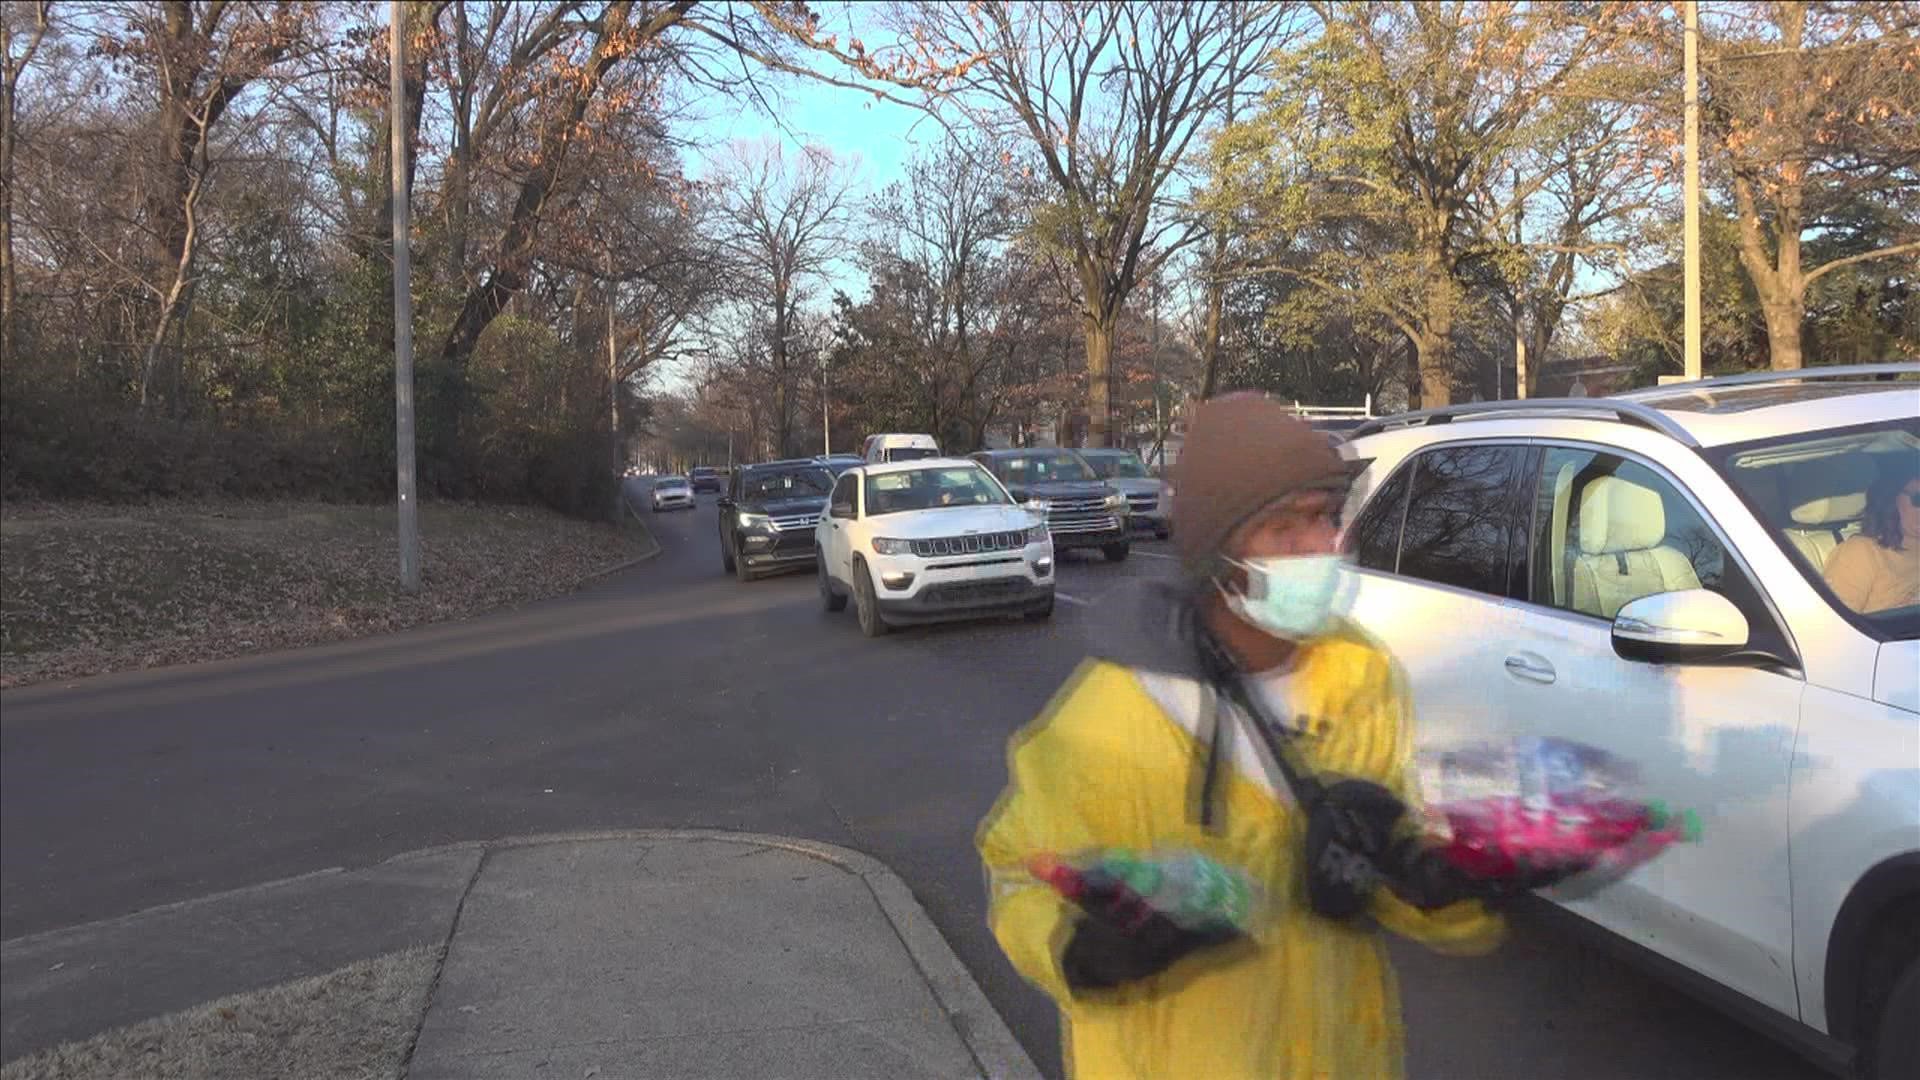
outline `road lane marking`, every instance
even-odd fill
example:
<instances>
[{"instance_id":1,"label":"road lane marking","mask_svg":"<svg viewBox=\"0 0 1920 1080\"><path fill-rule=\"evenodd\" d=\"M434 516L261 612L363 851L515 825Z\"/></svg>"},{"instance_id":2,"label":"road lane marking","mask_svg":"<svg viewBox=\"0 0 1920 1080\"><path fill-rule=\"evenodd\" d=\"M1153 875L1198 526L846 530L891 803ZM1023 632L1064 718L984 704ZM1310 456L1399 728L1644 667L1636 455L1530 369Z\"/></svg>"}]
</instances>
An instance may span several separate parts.
<instances>
[{"instance_id":1,"label":"road lane marking","mask_svg":"<svg viewBox=\"0 0 1920 1080\"><path fill-rule=\"evenodd\" d=\"M1056 590L1054 599L1075 605L1084 606L1092 606L1092 601L1083 599L1060 592Z\"/></svg>"},{"instance_id":2,"label":"road lane marking","mask_svg":"<svg viewBox=\"0 0 1920 1080\"><path fill-rule=\"evenodd\" d=\"M1178 556L1143 550L1137 548L1131 553L1137 556L1160 559L1178 561Z\"/></svg>"}]
</instances>

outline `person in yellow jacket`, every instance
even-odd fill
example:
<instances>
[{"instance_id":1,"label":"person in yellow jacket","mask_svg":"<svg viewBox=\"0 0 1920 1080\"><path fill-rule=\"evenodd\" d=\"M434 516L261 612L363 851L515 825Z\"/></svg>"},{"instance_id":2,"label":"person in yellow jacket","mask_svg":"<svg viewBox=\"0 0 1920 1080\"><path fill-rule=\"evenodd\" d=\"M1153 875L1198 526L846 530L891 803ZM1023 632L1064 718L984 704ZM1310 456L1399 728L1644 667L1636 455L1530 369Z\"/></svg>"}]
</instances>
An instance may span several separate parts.
<instances>
[{"instance_id":1,"label":"person in yellow jacket","mask_svg":"<svg viewBox=\"0 0 1920 1080\"><path fill-rule=\"evenodd\" d=\"M1174 480L1173 533L1184 571L1182 588L1105 625L1116 637L1106 657L1085 662L1009 750L1010 783L976 837L990 882L990 927L1016 969L1059 1003L1068 1072L1085 1080L1129 1078L1391 1078L1402 1073L1403 1042L1396 991L1380 927L1449 953L1474 954L1496 945L1502 921L1412 838L1409 703L1403 673L1382 646L1332 616L1339 578L1335 522L1352 473L1324 437L1263 398L1237 396L1207 401L1195 414ZM1228 931L1186 929L1160 914L1117 922L1067 899L1034 872L1036 858L1075 859L1114 851L1198 855L1249 882L1258 898L1245 925ZM1316 810L1303 812L1302 784Z\"/></svg>"}]
</instances>

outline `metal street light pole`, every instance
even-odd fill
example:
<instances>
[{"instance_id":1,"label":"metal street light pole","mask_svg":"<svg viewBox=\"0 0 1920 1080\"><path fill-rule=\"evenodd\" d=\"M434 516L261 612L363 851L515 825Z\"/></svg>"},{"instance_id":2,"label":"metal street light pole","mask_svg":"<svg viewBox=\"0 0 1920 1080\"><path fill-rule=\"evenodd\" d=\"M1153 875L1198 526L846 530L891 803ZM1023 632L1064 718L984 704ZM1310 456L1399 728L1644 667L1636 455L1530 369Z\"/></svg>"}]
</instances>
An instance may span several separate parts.
<instances>
[{"instance_id":1,"label":"metal street light pole","mask_svg":"<svg viewBox=\"0 0 1920 1080\"><path fill-rule=\"evenodd\" d=\"M828 373L826 354L822 351L819 356L823 434L823 455L831 455L831 436Z\"/></svg>"},{"instance_id":2,"label":"metal street light pole","mask_svg":"<svg viewBox=\"0 0 1920 1080\"><path fill-rule=\"evenodd\" d=\"M414 414L414 386L410 281L410 235L406 159L409 152L406 121L404 4L399 0L390 0L390 104L391 165L395 374L397 503L400 579L403 590L413 593L419 589L421 574L417 510Z\"/></svg>"},{"instance_id":3,"label":"metal street light pole","mask_svg":"<svg viewBox=\"0 0 1920 1080\"><path fill-rule=\"evenodd\" d=\"M1695 381L1702 377L1701 338L1701 262L1699 216L1699 104L1697 64L1698 0L1681 0L1684 28L1684 162L1683 185L1684 215L1684 323L1683 359L1684 378Z\"/></svg>"}]
</instances>

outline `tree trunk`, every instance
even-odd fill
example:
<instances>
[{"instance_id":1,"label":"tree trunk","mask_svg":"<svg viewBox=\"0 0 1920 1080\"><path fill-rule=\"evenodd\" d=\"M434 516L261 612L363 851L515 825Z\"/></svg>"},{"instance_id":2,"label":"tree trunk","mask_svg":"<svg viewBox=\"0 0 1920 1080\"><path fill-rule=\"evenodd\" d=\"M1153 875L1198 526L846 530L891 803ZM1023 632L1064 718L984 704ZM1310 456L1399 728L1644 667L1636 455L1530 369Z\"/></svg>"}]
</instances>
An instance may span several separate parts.
<instances>
[{"instance_id":1,"label":"tree trunk","mask_svg":"<svg viewBox=\"0 0 1920 1080\"><path fill-rule=\"evenodd\" d=\"M1112 418L1112 352L1117 312L1107 311L1097 314L1090 312L1084 313L1086 367L1088 382L1087 404L1088 408L1088 421L1085 445L1090 448L1105 448L1113 445Z\"/></svg>"},{"instance_id":2,"label":"tree trunk","mask_svg":"<svg viewBox=\"0 0 1920 1080\"><path fill-rule=\"evenodd\" d=\"M0 49L4 49L4 82L0 84L0 364L12 361L16 345L16 285L13 230L13 197L15 134L15 94L17 75L13 63L11 34L8 20L0 17Z\"/></svg>"},{"instance_id":3,"label":"tree trunk","mask_svg":"<svg viewBox=\"0 0 1920 1080\"><path fill-rule=\"evenodd\" d=\"M1453 390L1451 342L1450 338L1451 320L1447 317L1428 324L1414 341L1420 400L1417 407L1427 409L1444 407L1452 403Z\"/></svg>"}]
</instances>

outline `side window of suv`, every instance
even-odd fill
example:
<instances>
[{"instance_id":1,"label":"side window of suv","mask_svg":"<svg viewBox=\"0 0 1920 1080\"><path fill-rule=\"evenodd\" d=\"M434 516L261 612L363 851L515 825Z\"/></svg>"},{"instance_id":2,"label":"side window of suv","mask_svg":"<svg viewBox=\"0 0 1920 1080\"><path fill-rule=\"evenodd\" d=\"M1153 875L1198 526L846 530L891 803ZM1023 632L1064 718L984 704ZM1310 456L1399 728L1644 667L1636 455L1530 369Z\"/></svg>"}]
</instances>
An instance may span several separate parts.
<instances>
[{"instance_id":1,"label":"side window of suv","mask_svg":"<svg viewBox=\"0 0 1920 1080\"><path fill-rule=\"evenodd\" d=\"M1624 604L1651 595L1700 587L1723 593L1746 611L1751 591L1735 567L1730 566L1723 545L1690 501L1650 468L1612 453L1558 446L1546 451L1535 493L1533 599L1539 603L1611 621Z\"/></svg>"},{"instance_id":2,"label":"side window of suv","mask_svg":"<svg viewBox=\"0 0 1920 1080\"><path fill-rule=\"evenodd\" d=\"M857 484L856 476L851 473L841 474L836 482L830 497L830 514L852 516L854 512L854 503Z\"/></svg>"},{"instance_id":3,"label":"side window of suv","mask_svg":"<svg viewBox=\"0 0 1920 1080\"><path fill-rule=\"evenodd\" d=\"M1502 597L1508 596L1508 567L1512 537L1524 536L1514 491L1515 469L1527 452L1523 447L1477 445L1432 449L1415 459L1396 572L1404 576Z\"/></svg>"},{"instance_id":4,"label":"side window of suv","mask_svg":"<svg viewBox=\"0 0 1920 1080\"><path fill-rule=\"evenodd\" d=\"M1357 566L1390 573L1396 572L1402 528L1413 466L1403 466L1391 476L1369 500L1346 534L1345 547Z\"/></svg>"}]
</instances>

